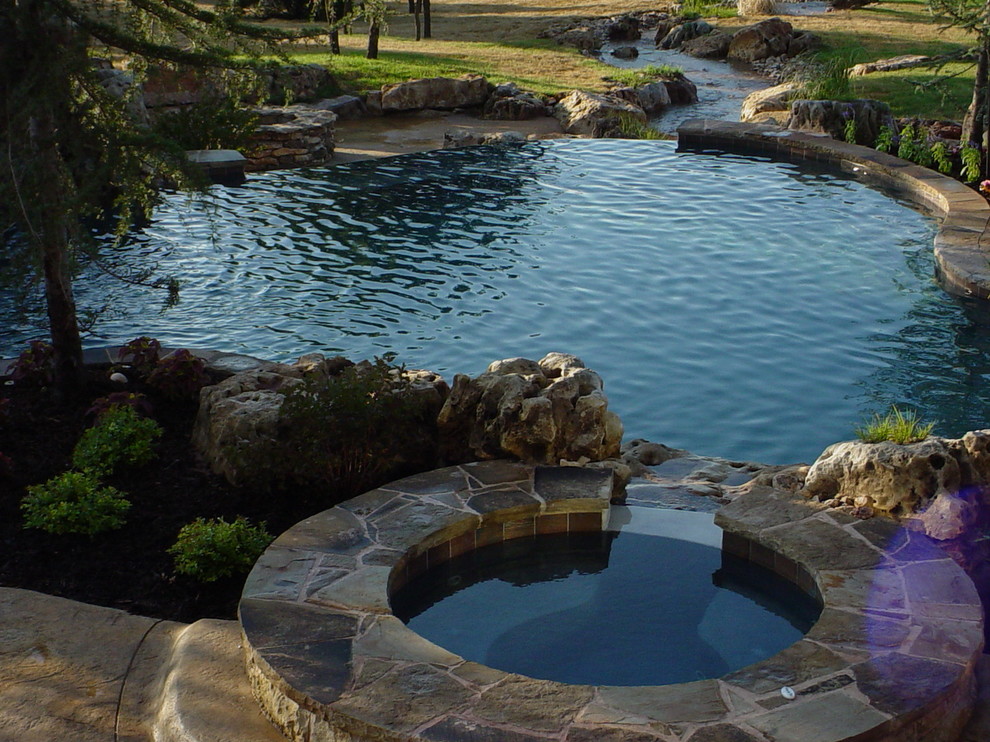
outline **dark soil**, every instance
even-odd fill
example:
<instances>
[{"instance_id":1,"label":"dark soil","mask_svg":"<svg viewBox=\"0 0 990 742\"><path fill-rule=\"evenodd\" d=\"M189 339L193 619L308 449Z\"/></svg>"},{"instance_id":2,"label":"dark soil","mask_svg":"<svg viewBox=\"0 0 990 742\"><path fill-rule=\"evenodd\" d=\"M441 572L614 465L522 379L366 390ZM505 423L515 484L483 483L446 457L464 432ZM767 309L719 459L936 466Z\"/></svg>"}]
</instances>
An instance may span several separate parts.
<instances>
[{"instance_id":1,"label":"dark soil","mask_svg":"<svg viewBox=\"0 0 990 742\"><path fill-rule=\"evenodd\" d=\"M190 442L196 403L177 403L151 397L155 419L165 428L156 461L138 470L115 475L108 483L129 495L132 504L125 527L92 537L77 535L51 535L40 530L24 528L19 505L28 485L40 483L70 468L71 451L88 422L85 414L94 399L121 388L106 381L106 373L93 372L82 397L60 405L46 389L0 386L0 422L0 451L9 461L0 456L0 586L24 588L94 604L123 609L131 613L186 622L206 617L234 619L245 574L204 584L175 573L171 556L166 551L182 526L200 517L223 517L229 521L241 514L255 523L266 522L268 531L275 536L300 520L331 505L304 498L280 497L237 490L209 472L195 456Z\"/></svg>"}]
</instances>

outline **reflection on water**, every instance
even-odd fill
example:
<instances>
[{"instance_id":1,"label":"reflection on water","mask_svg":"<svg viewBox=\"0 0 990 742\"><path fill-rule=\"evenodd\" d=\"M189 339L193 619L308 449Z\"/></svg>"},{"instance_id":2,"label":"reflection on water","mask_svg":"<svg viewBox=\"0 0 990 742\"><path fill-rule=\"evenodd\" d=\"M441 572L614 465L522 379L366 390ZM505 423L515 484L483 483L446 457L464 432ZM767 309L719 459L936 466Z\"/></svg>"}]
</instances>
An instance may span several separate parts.
<instances>
[{"instance_id":1,"label":"reflection on water","mask_svg":"<svg viewBox=\"0 0 990 742\"><path fill-rule=\"evenodd\" d=\"M124 313L101 323L90 347L151 334L170 344L215 348L286 361L306 352L342 353L355 359L395 351L407 366L475 374L495 359L516 356L536 358L555 350L575 353L604 377L611 407L622 417L629 437L644 437L703 453L780 463L812 459L829 443L850 437L854 424L892 402L917 407L944 435L986 425L990 403L984 381L988 356L987 316L945 295L932 281L932 223L923 216L846 177L741 157L677 153L669 142L562 141L511 148L475 148L326 168L257 175L241 188L215 188L204 204L174 194L116 258L136 267L154 259L184 280L181 305L161 315L158 295L133 288L120 292L111 305ZM10 355L39 332L14 312L12 294L0 292L0 355ZM82 306L101 304L119 286L85 268L77 291Z\"/></svg>"}]
</instances>

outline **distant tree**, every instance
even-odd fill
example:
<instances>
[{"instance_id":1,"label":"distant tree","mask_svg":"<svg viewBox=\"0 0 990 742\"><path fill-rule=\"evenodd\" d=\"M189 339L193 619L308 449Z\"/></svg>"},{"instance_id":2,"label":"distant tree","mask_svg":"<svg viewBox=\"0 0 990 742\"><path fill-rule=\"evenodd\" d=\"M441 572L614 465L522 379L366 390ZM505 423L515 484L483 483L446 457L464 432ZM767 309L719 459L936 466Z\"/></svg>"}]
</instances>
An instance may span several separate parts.
<instances>
[{"instance_id":1,"label":"distant tree","mask_svg":"<svg viewBox=\"0 0 990 742\"><path fill-rule=\"evenodd\" d=\"M77 389L81 380L82 358L79 323L72 287L73 269L87 239L86 218L113 216L121 232L155 203L156 183L163 175L179 182L188 182L189 169L180 146L156 135L130 112L128 97L109 94L91 55L124 57L138 73L149 64L182 65L207 70L244 70L260 65L260 53L274 51L286 33L244 22L237 6L221 0L212 12L186 0L0 0L0 231L5 237L0 249L9 253L15 240L25 240L43 279L51 339L54 348L56 388L66 395ZM158 283L174 295L176 282L165 280ZM148 275L130 275L129 280L146 280Z\"/></svg>"},{"instance_id":2,"label":"distant tree","mask_svg":"<svg viewBox=\"0 0 990 742\"><path fill-rule=\"evenodd\" d=\"M956 27L971 32L975 37L975 46L965 52L940 59L940 63L962 59L975 60L975 77L971 100L963 126L962 140L977 143L984 148L982 169L983 177L988 176L987 146L990 135L990 59L990 2L986 0L928 0L929 8L934 16L943 23L944 28Z\"/></svg>"}]
</instances>

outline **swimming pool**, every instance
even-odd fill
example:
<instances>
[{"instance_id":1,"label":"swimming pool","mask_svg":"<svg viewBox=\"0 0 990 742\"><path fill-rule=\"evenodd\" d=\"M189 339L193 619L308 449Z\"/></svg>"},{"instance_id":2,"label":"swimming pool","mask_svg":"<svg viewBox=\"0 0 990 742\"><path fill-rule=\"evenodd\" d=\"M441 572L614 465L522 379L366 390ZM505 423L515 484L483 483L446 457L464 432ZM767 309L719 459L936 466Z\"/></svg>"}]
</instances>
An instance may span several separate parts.
<instances>
[{"instance_id":1,"label":"swimming pool","mask_svg":"<svg viewBox=\"0 0 990 742\"><path fill-rule=\"evenodd\" d=\"M672 142L563 139L508 148L473 148L302 171L256 174L244 187L216 187L204 203L172 194L121 256L135 266L154 258L184 281L181 305L163 314L154 293L129 290L111 304L124 313L101 322L94 346L151 334L169 344L216 348L283 361L313 350L359 358L396 351L399 362L444 373L480 373L491 360L515 356L538 357L555 350L576 354L604 377L611 408L623 418L627 437L643 437L704 454L779 463L813 459L829 443L850 437L855 423L892 403L916 408L947 436L985 426L990 408L990 342L984 310L946 295L931 280L933 220L845 176L760 158L675 152ZM0 322L9 328L0 341L0 354L10 355L37 333L11 311L7 294L0 296ZM112 281L84 271L78 293L82 304L100 301L114 289Z\"/></svg>"}]
</instances>

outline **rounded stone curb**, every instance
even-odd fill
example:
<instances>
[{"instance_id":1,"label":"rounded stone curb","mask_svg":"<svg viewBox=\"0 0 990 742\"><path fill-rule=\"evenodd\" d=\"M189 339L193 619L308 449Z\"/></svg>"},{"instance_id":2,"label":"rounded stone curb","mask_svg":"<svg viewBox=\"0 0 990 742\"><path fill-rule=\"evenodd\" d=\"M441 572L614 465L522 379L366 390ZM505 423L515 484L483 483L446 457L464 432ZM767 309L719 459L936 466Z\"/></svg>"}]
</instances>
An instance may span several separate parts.
<instances>
[{"instance_id":1,"label":"rounded stone curb","mask_svg":"<svg viewBox=\"0 0 990 742\"><path fill-rule=\"evenodd\" d=\"M962 183L930 169L873 149L836 140L826 135L790 130L771 125L695 119L686 121L678 128L678 150L714 149L750 154L760 154L783 160L818 162L851 173L892 191L939 215L942 220L934 240L936 275L944 289L953 295L990 300L990 245L984 243L990 221L990 206L984 198Z\"/></svg>"},{"instance_id":2,"label":"rounded stone curb","mask_svg":"<svg viewBox=\"0 0 990 742\"><path fill-rule=\"evenodd\" d=\"M722 549L766 566L821 599L825 609L807 636L774 656L716 679L656 687L577 686L523 677L468 662L412 632L391 614L387 596L403 581L475 547L538 533L599 530L607 526L611 473L571 467L530 467L507 462L486 462L439 470L394 482L304 520L277 538L255 565L245 587L239 610L249 678L264 712L291 740L427 740L433 742L585 742L732 741L821 742L861 740L951 742L971 715L975 694L975 665L982 649L982 610L974 586L960 568L928 539L882 519L861 521L769 488L756 488L717 513L716 521L725 531ZM785 685L794 691L793 699L780 692Z\"/></svg>"}]
</instances>

